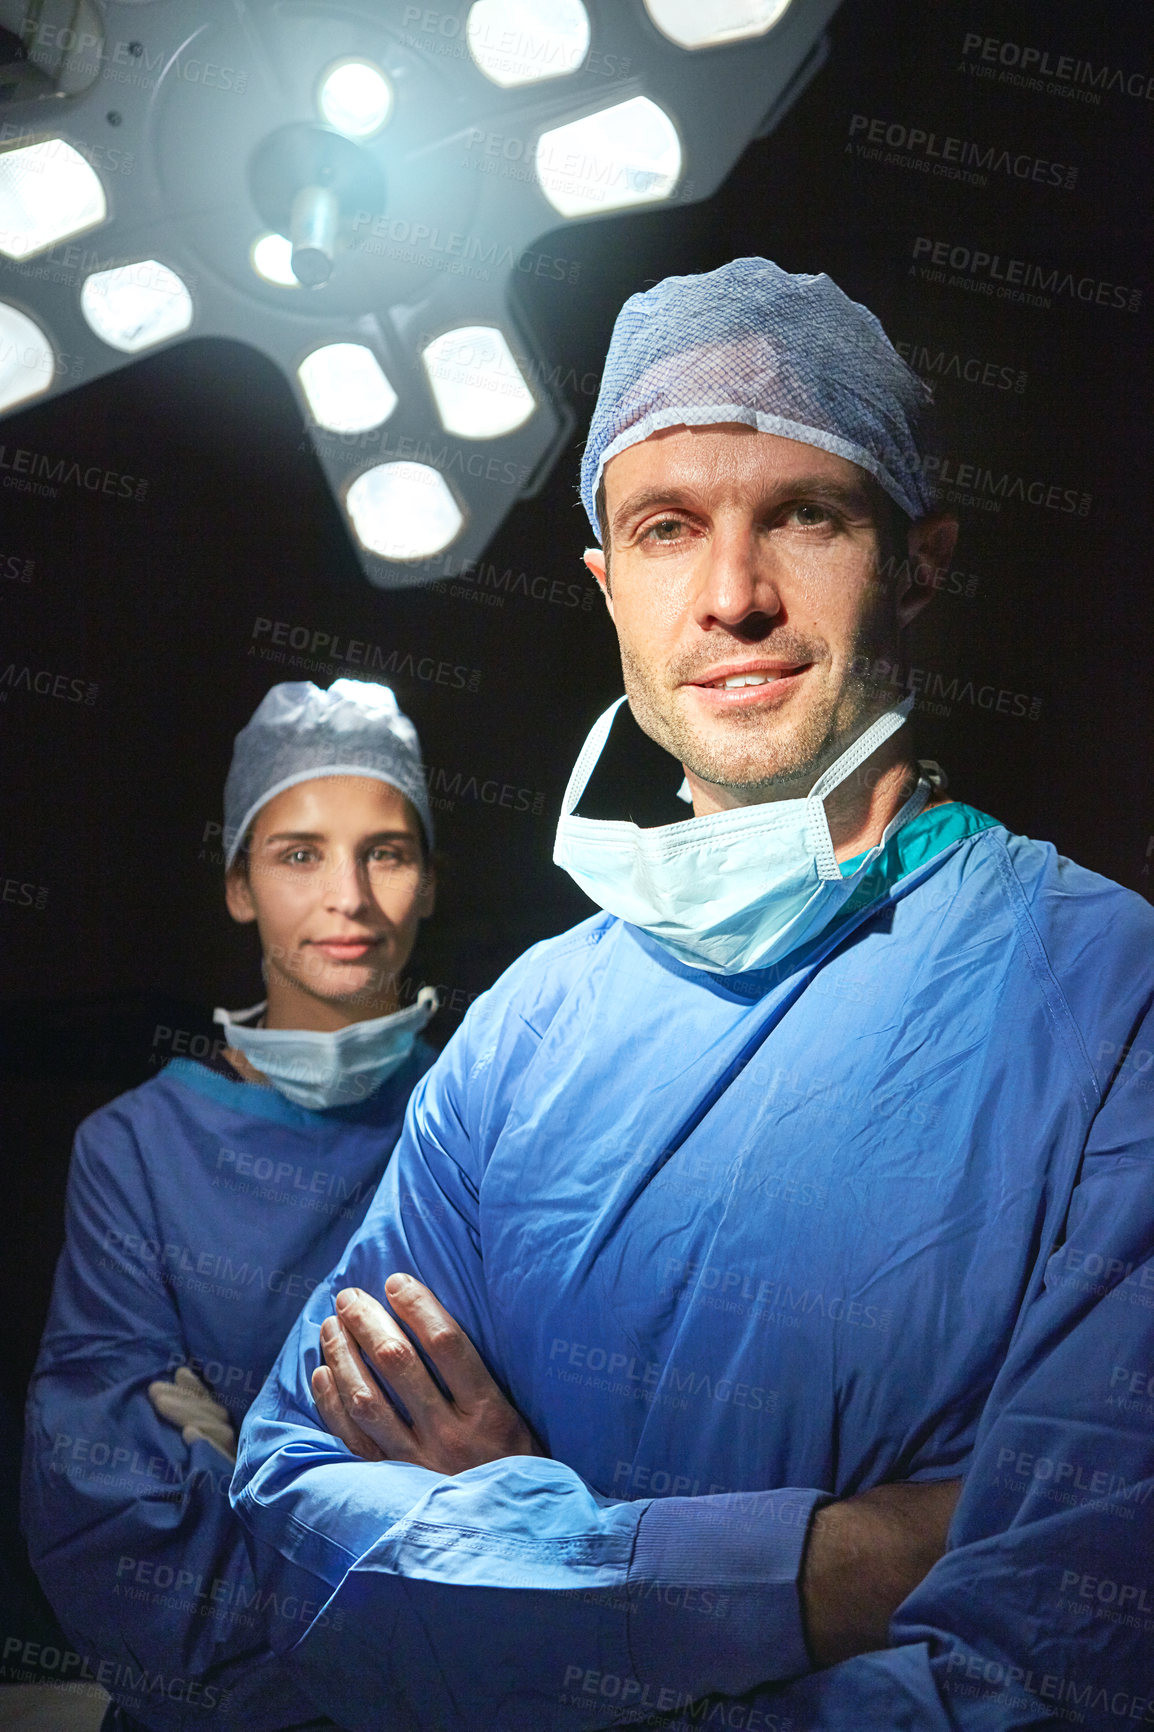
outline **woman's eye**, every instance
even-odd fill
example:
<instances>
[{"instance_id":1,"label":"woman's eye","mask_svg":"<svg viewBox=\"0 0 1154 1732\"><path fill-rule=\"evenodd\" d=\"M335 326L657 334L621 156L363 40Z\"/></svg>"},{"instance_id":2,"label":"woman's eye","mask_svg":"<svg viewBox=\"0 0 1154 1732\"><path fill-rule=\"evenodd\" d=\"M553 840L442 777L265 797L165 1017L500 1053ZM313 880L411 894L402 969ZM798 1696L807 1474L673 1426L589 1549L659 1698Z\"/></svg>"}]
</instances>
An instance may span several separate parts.
<instances>
[{"instance_id":1,"label":"woman's eye","mask_svg":"<svg viewBox=\"0 0 1154 1732\"><path fill-rule=\"evenodd\" d=\"M292 849L284 858L286 863L293 864L301 864L308 863L313 857L311 851L306 849Z\"/></svg>"}]
</instances>

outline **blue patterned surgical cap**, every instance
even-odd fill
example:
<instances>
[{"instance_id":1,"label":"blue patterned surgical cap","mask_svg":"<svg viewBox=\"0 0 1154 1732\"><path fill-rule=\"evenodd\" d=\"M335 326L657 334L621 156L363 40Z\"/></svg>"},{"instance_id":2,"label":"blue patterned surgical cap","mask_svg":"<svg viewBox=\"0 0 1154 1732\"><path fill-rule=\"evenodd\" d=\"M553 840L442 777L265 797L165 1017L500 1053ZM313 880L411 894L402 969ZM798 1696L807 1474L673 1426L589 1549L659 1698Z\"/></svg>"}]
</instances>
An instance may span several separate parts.
<instances>
[{"instance_id":1,"label":"blue patterned surgical cap","mask_svg":"<svg viewBox=\"0 0 1154 1732\"><path fill-rule=\"evenodd\" d=\"M669 426L740 423L805 443L845 458L867 471L910 518L918 519L934 510L934 495L920 454L932 408L932 393L893 348L875 315L849 298L824 274L789 274L768 260L749 256L700 275L667 277L650 290L630 296L616 320L581 467L581 498L595 534L602 539L594 501L605 464L620 451Z\"/></svg>"}]
</instances>

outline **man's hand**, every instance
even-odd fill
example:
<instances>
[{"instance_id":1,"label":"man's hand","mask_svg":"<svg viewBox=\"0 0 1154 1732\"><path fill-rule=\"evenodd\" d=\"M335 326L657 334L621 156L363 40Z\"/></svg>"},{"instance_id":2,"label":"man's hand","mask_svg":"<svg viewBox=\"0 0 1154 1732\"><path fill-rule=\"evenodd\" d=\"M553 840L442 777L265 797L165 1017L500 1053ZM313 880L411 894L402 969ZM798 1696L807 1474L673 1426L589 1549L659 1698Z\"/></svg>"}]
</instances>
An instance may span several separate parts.
<instances>
[{"instance_id":1,"label":"man's hand","mask_svg":"<svg viewBox=\"0 0 1154 1732\"><path fill-rule=\"evenodd\" d=\"M319 1332L325 1363L312 1372L312 1389L323 1423L355 1454L368 1461L403 1460L448 1476L509 1455L543 1455L527 1426L491 1378L470 1340L427 1288L411 1276L394 1274L384 1284L389 1302L423 1348L449 1394L447 1399L402 1329L379 1302L358 1288L346 1288L336 1295L336 1316L326 1319ZM409 1426L365 1368L365 1359L396 1394L413 1419Z\"/></svg>"},{"instance_id":2,"label":"man's hand","mask_svg":"<svg viewBox=\"0 0 1154 1732\"><path fill-rule=\"evenodd\" d=\"M156 1412L169 1423L180 1427L184 1442L189 1445L196 1439L207 1441L235 1465L236 1457L236 1435L227 1409L213 1397L212 1393L187 1366L179 1366L171 1382L159 1380L149 1383L147 1394Z\"/></svg>"},{"instance_id":3,"label":"man's hand","mask_svg":"<svg viewBox=\"0 0 1154 1732\"><path fill-rule=\"evenodd\" d=\"M802 1599L809 1647L817 1666L828 1666L862 1653L887 1647L891 1616L944 1552L948 1528L961 1488L961 1479L882 1485L856 1497L824 1506L816 1513L810 1530L801 1578Z\"/></svg>"}]
</instances>

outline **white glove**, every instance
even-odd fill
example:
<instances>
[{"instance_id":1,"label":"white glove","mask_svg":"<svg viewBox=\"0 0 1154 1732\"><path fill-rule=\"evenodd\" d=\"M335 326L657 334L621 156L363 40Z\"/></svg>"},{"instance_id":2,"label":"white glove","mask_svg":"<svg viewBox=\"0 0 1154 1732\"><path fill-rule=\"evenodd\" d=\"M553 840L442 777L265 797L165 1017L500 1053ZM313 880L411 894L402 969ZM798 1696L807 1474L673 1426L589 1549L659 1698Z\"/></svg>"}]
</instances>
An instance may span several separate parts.
<instances>
[{"instance_id":1,"label":"white glove","mask_svg":"<svg viewBox=\"0 0 1154 1732\"><path fill-rule=\"evenodd\" d=\"M183 1441L190 1445L196 1438L208 1442L234 1464L236 1459L236 1435L227 1410L187 1366L181 1366L176 1369L173 1382L155 1381L149 1384L147 1392L154 1409L165 1421L181 1428Z\"/></svg>"}]
</instances>

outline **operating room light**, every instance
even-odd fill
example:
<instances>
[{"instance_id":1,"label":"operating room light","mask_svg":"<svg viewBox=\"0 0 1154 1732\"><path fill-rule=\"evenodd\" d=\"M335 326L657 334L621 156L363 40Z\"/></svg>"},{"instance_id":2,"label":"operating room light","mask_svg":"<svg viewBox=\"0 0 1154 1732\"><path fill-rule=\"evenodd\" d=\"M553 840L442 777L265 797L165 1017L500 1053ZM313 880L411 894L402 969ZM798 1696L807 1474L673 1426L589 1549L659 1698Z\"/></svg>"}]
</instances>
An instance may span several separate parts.
<instances>
[{"instance_id":1,"label":"operating room light","mask_svg":"<svg viewBox=\"0 0 1154 1732\"><path fill-rule=\"evenodd\" d=\"M52 382L55 374L55 358L51 345L38 325L24 313L9 305L0 302L0 410L6 410L46 390Z\"/></svg>"},{"instance_id":2,"label":"operating room light","mask_svg":"<svg viewBox=\"0 0 1154 1732\"><path fill-rule=\"evenodd\" d=\"M135 353L185 332L193 321L193 302L188 288L176 273L156 259L146 259L89 275L83 285L80 298L83 315L93 332L111 347L126 353Z\"/></svg>"},{"instance_id":3,"label":"operating room light","mask_svg":"<svg viewBox=\"0 0 1154 1732\"><path fill-rule=\"evenodd\" d=\"M503 89L568 75L579 68L588 51L590 36L589 19L581 0L476 0L467 17L466 32L469 50L482 73Z\"/></svg>"},{"instance_id":4,"label":"operating room light","mask_svg":"<svg viewBox=\"0 0 1154 1732\"><path fill-rule=\"evenodd\" d=\"M292 245L288 237L275 233L266 233L255 241L249 254L253 268L264 280L279 286L299 288L301 284L291 268Z\"/></svg>"},{"instance_id":5,"label":"operating room light","mask_svg":"<svg viewBox=\"0 0 1154 1732\"><path fill-rule=\"evenodd\" d=\"M387 559L402 561L431 557L449 545L464 524L463 514L441 473L427 465L406 460L377 465L358 476L346 493L346 507L358 539L367 550Z\"/></svg>"},{"instance_id":6,"label":"operating room light","mask_svg":"<svg viewBox=\"0 0 1154 1732\"><path fill-rule=\"evenodd\" d=\"M336 343L314 350L298 367L298 376L314 420L318 426L337 433L348 434L363 432L380 425L392 412L398 400L397 395L372 352L362 344Z\"/></svg>"},{"instance_id":7,"label":"operating room light","mask_svg":"<svg viewBox=\"0 0 1154 1732\"><path fill-rule=\"evenodd\" d=\"M499 437L523 425L535 409L535 400L501 331L493 327L465 326L444 333L427 346L421 354L444 430L468 438Z\"/></svg>"},{"instance_id":8,"label":"operating room light","mask_svg":"<svg viewBox=\"0 0 1154 1732\"><path fill-rule=\"evenodd\" d=\"M370 62L362 60L345 60L332 67L321 80L318 102L322 118L336 130L353 140L366 138L377 132L388 118L392 105L392 89L383 72Z\"/></svg>"},{"instance_id":9,"label":"operating room light","mask_svg":"<svg viewBox=\"0 0 1154 1732\"><path fill-rule=\"evenodd\" d=\"M428 584L480 557L518 499L536 493L571 440L576 418L557 363L513 296L522 276L575 285L586 267L546 239L569 219L626 217L712 196L752 139L769 135L827 57L826 27L842 0L466 0L454 6L354 0L211 0L185 32L152 0L0 0L0 301L34 319L39 335L0 319L0 416L99 381L188 338L248 344L286 379L367 580L384 592Z\"/></svg>"},{"instance_id":10,"label":"operating room light","mask_svg":"<svg viewBox=\"0 0 1154 1732\"><path fill-rule=\"evenodd\" d=\"M102 222L108 212L101 181L89 163L76 149L58 137L0 153L0 253L12 259L25 259Z\"/></svg>"},{"instance_id":11,"label":"operating room light","mask_svg":"<svg viewBox=\"0 0 1154 1732\"><path fill-rule=\"evenodd\" d=\"M786 12L792 0L644 0L645 9L656 26L670 41L690 50L715 46L741 39L765 34Z\"/></svg>"},{"instance_id":12,"label":"operating room light","mask_svg":"<svg viewBox=\"0 0 1154 1732\"><path fill-rule=\"evenodd\" d=\"M681 143L671 120L655 102L645 97L637 97L540 134L536 155L537 176L547 199L562 216L573 218L661 200L670 195L682 169Z\"/></svg>"}]
</instances>

